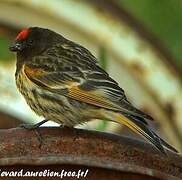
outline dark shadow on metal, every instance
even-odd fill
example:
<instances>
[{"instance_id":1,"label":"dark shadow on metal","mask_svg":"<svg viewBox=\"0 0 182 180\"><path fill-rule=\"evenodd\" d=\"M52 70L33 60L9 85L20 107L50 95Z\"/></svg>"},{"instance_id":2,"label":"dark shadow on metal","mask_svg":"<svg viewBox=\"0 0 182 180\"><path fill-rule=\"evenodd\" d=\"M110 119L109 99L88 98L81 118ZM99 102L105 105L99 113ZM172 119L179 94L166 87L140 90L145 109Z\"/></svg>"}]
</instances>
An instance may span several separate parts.
<instances>
[{"instance_id":1,"label":"dark shadow on metal","mask_svg":"<svg viewBox=\"0 0 182 180\"><path fill-rule=\"evenodd\" d=\"M121 136L106 133L76 129L62 128L38 128L42 138L42 144L40 147L40 143L34 130L28 130L17 128L16 129L0 130L0 170L9 169L9 170L16 169L40 170L47 169L58 170L65 169L70 170L85 169L89 169L88 177L86 179L105 179L120 179L120 177L127 180L134 179L163 179L168 180L182 179L182 157L179 155L168 151L168 156L165 156L159 152L151 145L147 143Z\"/></svg>"}]
</instances>

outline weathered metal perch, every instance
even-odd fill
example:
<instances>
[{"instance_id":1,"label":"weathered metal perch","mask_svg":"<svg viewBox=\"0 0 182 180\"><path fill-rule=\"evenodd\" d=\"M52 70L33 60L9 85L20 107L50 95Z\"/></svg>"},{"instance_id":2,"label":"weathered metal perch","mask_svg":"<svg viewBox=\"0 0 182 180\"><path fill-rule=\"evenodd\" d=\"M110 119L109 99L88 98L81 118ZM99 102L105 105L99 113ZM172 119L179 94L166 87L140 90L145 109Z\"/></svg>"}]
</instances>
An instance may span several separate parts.
<instances>
[{"instance_id":1,"label":"weathered metal perch","mask_svg":"<svg viewBox=\"0 0 182 180\"><path fill-rule=\"evenodd\" d=\"M86 179L111 179L118 179L125 178L128 180L132 178L136 179L158 179L173 180L182 178L182 157L179 155L168 151L168 157L161 154L151 145L140 141L110 134L99 132L65 128L38 128L42 138L42 142L41 146L35 130L28 130L17 128L16 129L0 130L0 169L6 169L13 170L11 169L41 170L47 168L54 170L67 169L90 169Z\"/></svg>"}]
</instances>

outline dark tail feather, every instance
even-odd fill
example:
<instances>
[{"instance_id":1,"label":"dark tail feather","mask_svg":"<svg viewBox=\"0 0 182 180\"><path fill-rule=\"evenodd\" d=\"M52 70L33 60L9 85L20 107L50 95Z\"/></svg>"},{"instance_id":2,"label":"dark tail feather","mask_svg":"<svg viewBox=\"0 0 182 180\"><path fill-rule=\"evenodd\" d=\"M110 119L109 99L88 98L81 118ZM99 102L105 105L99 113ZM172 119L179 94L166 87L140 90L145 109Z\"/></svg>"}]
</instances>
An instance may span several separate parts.
<instances>
[{"instance_id":1,"label":"dark tail feather","mask_svg":"<svg viewBox=\"0 0 182 180\"><path fill-rule=\"evenodd\" d=\"M149 133L150 131L150 136L152 133L152 135L156 140L160 142L160 144L161 144L168 149L176 153L178 153L178 152L175 148L170 145L156 134L154 131L148 129L146 125L144 125L145 127L148 131ZM144 121L140 122L141 118L142 117L137 118L139 117L134 116L133 117L137 123L144 124L142 122ZM155 145L154 142L153 144Z\"/></svg>"},{"instance_id":2,"label":"dark tail feather","mask_svg":"<svg viewBox=\"0 0 182 180\"><path fill-rule=\"evenodd\" d=\"M141 134L148 140L160 151L165 154L166 154L166 153L162 145L163 144L163 140L158 136L144 124L143 125L143 121L142 123L139 118L139 120L135 117L137 116L133 117L132 118L133 122L138 126L145 132Z\"/></svg>"},{"instance_id":3,"label":"dark tail feather","mask_svg":"<svg viewBox=\"0 0 182 180\"><path fill-rule=\"evenodd\" d=\"M163 146L172 151L176 153L179 153L175 148L170 145L156 134L152 131L155 136L160 139L161 142Z\"/></svg>"},{"instance_id":4,"label":"dark tail feather","mask_svg":"<svg viewBox=\"0 0 182 180\"><path fill-rule=\"evenodd\" d=\"M150 130L149 129L146 124L144 124L141 122L140 121L141 117L139 117L139 119L138 119L136 116L132 117L141 128L153 139L155 139L151 141L150 138L149 141L152 142L161 152L161 148L160 146L162 146L162 145L168 149L176 153L178 153L178 152L175 148L170 145L156 134L154 131ZM164 148L162 148L163 149L162 152L164 151L165 152ZM157 142L157 146L156 146L156 142Z\"/></svg>"},{"instance_id":5,"label":"dark tail feather","mask_svg":"<svg viewBox=\"0 0 182 180\"><path fill-rule=\"evenodd\" d=\"M144 124L139 118L138 120L136 116L127 115L129 114L124 114L124 116L128 119L125 119L121 116L117 118L117 121L124 124L137 133L141 135L147 139L149 141L161 152L166 155L166 153L162 145L161 141L158 136L155 136L152 131L148 128L146 124Z\"/></svg>"}]
</instances>

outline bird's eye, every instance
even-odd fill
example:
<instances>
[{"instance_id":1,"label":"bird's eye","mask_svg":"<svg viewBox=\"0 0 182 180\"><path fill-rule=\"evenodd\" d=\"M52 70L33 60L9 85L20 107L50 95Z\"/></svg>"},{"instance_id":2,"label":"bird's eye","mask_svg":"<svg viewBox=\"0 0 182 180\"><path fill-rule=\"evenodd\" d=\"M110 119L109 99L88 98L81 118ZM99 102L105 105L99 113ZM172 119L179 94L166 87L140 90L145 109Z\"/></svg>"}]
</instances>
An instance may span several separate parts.
<instances>
[{"instance_id":1,"label":"bird's eye","mask_svg":"<svg viewBox=\"0 0 182 180\"><path fill-rule=\"evenodd\" d=\"M28 43L30 45L34 44L33 43L33 40L29 40Z\"/></svg>"}]
</instances>

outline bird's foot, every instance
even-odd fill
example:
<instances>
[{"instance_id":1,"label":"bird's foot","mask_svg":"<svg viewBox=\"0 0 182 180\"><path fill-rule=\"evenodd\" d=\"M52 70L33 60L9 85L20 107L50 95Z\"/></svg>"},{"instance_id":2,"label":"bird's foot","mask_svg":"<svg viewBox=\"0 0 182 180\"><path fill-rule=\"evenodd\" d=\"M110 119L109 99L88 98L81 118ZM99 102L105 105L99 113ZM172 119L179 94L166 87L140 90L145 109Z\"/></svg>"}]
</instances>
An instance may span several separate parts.
<instances>
[{"instance_id":1,"label":"bird's foot","mask_svg":"<svg viewBox=\"0 0 182 180\"><path fill-rule=\"evenodd\" d=\"M36 124L21 124L19 127L29 130L34 130L37 138L39 142L39 147L40 149L43 143L43 139L40 132L39 132L38 128L43 124L49 120L47 120L46 119Z\"/></svg>"},{"instance_id":2,"label":"bird's foot","mask_svg":"<svg viewBox=\"0 0 182 180\"><path fill-rule=\"evenodd\" d=\"M35 129L39 127L43 124L47 122L48 120L46 120L46 119L38 123L34 124L22 124L18 127L24 128L30 130L31 130Z\"/></svg>"}]
</instances>

